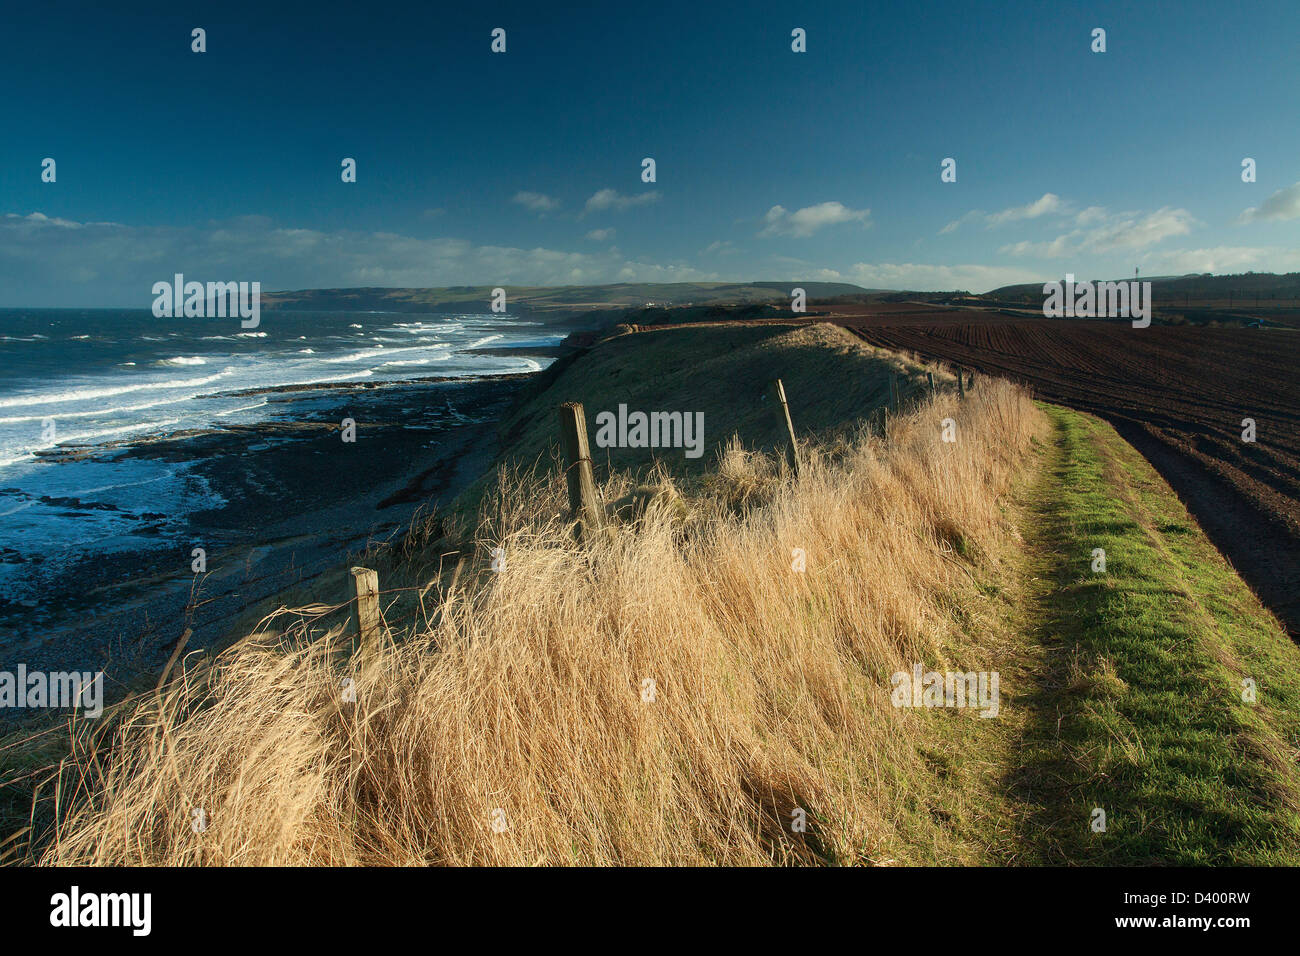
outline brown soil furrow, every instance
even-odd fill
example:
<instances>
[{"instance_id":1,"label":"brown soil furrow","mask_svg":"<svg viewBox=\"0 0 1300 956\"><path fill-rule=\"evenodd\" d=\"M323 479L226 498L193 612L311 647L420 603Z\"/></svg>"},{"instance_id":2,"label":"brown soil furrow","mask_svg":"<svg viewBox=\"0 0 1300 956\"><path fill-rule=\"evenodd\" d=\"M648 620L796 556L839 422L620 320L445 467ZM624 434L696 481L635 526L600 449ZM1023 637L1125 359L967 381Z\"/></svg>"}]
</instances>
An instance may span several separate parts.
<instances>
[{"instance_id":1,"label":"brown soil furrow","mask_svg":"<svg viewBox=\"0 0 1300 956\"><path fill-rule=\"evenodd\" d=\"M1294 636L1300 639L1300 378L1300 335L1288 331L1154 325L1136 330L1127 323L998 317L952 312L919 317L916 313L835 315L831 317L876 346L913 352L924 357L1023 382L1045 399L1095 414L1107 420L1156 467L1184 501L1208 535ZM1258 440L1251 444L1242 440L1242 419L1255 419Z\"/></svg>"}]
</instances>

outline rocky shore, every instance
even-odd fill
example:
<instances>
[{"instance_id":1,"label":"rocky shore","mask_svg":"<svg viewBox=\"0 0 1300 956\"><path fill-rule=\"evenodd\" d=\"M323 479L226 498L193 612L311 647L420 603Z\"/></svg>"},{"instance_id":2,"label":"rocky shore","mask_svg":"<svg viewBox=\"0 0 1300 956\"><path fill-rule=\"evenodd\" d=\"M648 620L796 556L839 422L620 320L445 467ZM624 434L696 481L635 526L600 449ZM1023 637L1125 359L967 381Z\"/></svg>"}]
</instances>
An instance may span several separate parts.
<instances>
[{"instance_id":1,"label":"rocky shore","mask_svg":"<svg viewBox=\"0 0 1300 956\"><path fill-rule=\"evenodd\" d=\"M292 405L293 414L254 425L232 425L106 445L65 447L49 458L55 468L60 457L118 455L176 463L224 504L182 516L140 511L127 547L69 561L52 554L30 568L40 578L39 601L0 607L0 625L10 636L0 647L0 669L20 662L44 670L104 670L109 696L161 667L186 626L193 630L186 650L208 647L227 637L226 627L266 597L344 565L350 553L403 532L416 509L430 502L447 501L488 467L497 451L497 423L528 375L503 375L474 379L427 380L316 389L292 388L266 390L270 400ZM193 571L195 548L202 548L206 572ZM346 419L355 423L355 441L346 441ZM67 500L70 510L85 505Z\"/></svg>"}]
</instances>

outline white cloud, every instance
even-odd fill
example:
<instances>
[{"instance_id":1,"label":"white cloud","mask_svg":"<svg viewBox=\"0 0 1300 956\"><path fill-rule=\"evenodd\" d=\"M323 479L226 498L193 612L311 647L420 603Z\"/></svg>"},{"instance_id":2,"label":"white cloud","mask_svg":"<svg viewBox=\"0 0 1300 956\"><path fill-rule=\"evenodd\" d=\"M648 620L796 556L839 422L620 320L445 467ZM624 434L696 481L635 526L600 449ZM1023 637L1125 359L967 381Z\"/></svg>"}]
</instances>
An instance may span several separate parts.
<instances>
[{"instance_id":1,"label":"white cloud","mask_svg":"<svg viewBox=\"0 0 1300 956\"><path fill-rule=\"evenodd\" d=\"M973 292L985 292L1005 285L1041 281L1041 273L1017 267L1005 267L968 264L950 266L912 263L858 263L845 273L844 279L865 287L921 291L939 291L966 290Z\"/></svg>"},{"instance_id":2,"label":"white cloud","mask_svg":"<svg viewBox=\"0 0 1300 956\"><path fill-rule=\"evenodd\" d=\"M1292 248L1268 247L1217 246L1208 248L1168 250L1143 256L1143 262L1148 263L1160 274L1214 273L1227 274L1248 271L1285 273L1300 271L1300 250Z\"/></svg>"},{"instance_id":3,"label":"white cloud","mask_svg":"<svg viewBox=\"0 0 1300 956\"><path fill-rule=\"evenodd\" d=\"M80 229L87 225L114 225L110 223L81 223L60 218L51 218L39 212L34 212L24 217L13 213L6 213L6 220L16 220L41 226L47 226L59 228Z\"/></svg>"},{"instance_id":4,"label":"white cloud","mask_svg":"<svg viewBox=\"0 0 1300 956\"><path fill-rule=\"evenodd\" d=\"M1163 207L1142 217L1135 213L1126 213L1110 218L1102 225L1085 233L1083 248L1090 251L1103 252L1142 248L1160 242L1169 237L1186 234L1197 221L1186 209Z\"/></svg>"},{"instance_id":5,"label":"white cloud","mask_svg":"<svg viewBox=\"0 0 1300 956\"><path fill-rule=\"evenodd\" d=\"M1300 181L1291 186L1277 191L1267 198L1258 208L1252 207L1243 211L1238 218L1238 223L1246 223L1270 220L1278 220L1282 221L1300 218Z\"/></svg>"},{"instance_id":6,"label":"white cloud","mask_svg":"<svg viewBox=\"0 0 1300 956\"><path fill-rule=\"evenodd\" d=\"M622 211L632 207L658 202L659 194L656 190L640 193L634 196L626 196L609 187L598 191L589 198L584 207L584 214L608 210Z\"/></svg>"},{"instance_id":7,"label":"white cloud","mask_svg":"<svg viewBox=\"0 0 1300 956\"><path fill-rule=\"evenodd\" d=\"M733 243L728 240L719 240L711 243L700 252L700 255L731 254L736 251Z\"/></svg>"},{"instance_id":8,"label":"white cloud","mask_svg":"<svg viewBox=\"0 0 1300 956\"><path fill-rule=\"evenodd\" d=\"M1053 240L1041 242L1023 241L1005 245L999 248L999 254L1020 257L1058 258L1071 254L1075 251L1070 241L1078 235L1078 231L1059 236Z\"/></svg>"},{"instance_id":9,"label":"white cloud","mask_svg":"<svg viewBox=\"0 0 1300 956\"><path fill-rule=\"evenodd\" d=\"M979 210L972 210L956 220L951 221L940 230L940 234L947 234L956 230L961 226L976 219L983 218L985 214Z\"/></svg>"},{"instance_id":10,"label":"white cloud","mask_svg":"<svg viewBox=\"0 0 1300 956\"><path fill-rule=\"evenodd\" d=\"M805 238L822 228L831 225L855 221L869 224L870 209L852 210L836 200L802 208L792 213L779 205L772 206L764 218L765 226L757 235L762 236L787 236Z\"/></svg>"},{"instance_id":11,"label":"white cloud","mask_svg":"<svg viewBox=\"0 0 1300 956\"><path fill-rule=\"evenodd\" d=\"M1045 193L1042 197L1024 206L1012 207L988 216L988 223L990 227L1009 222L1031 219L1035 219L1047 214L1063 212L1066 208L1059 196L1052 193Z\"/></svg>"},{"instance_id":12,"label":"white cloud","mask_svg":"<svg viewBox=\"0 0 1300 956\"><path fill-rule=\"evenodd\" d=\"M625 281L715 281L719 276L682 262L658 263L629 259L612 246L591 252L476 244L460 238L419 238L389 232L325 231L278 226L262 217L247 217L189 227L130 226L112 223L85 223L11 214L0 217L0 289L5 290L5 306L149 306L151 285L180 271L200 281L260 281L264 290L374 286L423 287L470 284L505 285L595 284Z\"/></svg>"},{"instance_id":13,"label":"white cloud","mask_svg":"<svg viewBox=\"0 0 1300 956\"><path fill-rule=\"evenodd\" d=\"M1121 252L1147 248L1174 236L1187 234L1198 222L1186 209L1166 207L1145 214L1130 212L1111 215L1100 207L1090 207L1077 216L1075 220L1097 225L1066 232L1049 241L1021 241L999 247L1000 254L1021 257L1058 258L1085 253Z\"/></svg>"},{"instance_id":14,"label":"white cloud","mask_svg":"<svg viewBox=\"0 0 1300 956\"><path fill-rule=\"evenodd\" d=\"M612 228L605 229L598 229L592 230L586 233L586 238L595 241L607 241L613 238L616 231Z\"/></svg>"},{"instance_id":15,"label":"white cloud","mask_svg":"<svg viewBox=\"0 0 1300 956\"><path fill-rule=\"evenodd\" d=\"M511 201L524 206L531 211L542 214L557 210L561 204L558 200L544 194L527 191L519 191L513 196Z\"/></svg>"},{"instance_id":16,"label":"white cloud","mask_svg":"<svg viewBox=\"0 0 1300 956\"><path fill-rule=\"evenodd\" d=\"M1063 215L1069 212L1071 204L1052 193L1046 193L1038 199L1023 206L1010 207L996 213L988 214L978 209L969 211L958 219L950 221L941 229L939 235L948 234L968 223L982 221L987 229L1010 222L1036 219L1049 214Z\"/></svg>"}]
</instances>

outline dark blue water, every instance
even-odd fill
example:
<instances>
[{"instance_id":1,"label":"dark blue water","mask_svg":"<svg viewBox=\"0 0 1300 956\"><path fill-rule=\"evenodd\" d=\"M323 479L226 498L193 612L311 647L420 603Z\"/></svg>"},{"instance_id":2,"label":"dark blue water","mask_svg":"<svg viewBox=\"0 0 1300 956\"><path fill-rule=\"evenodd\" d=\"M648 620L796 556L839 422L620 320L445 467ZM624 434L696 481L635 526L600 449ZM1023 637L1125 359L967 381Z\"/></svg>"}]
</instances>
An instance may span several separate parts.
<instances>
[{"instance_id":1,"label":"dark blue water","mask_svg":"<svg viewBox=\"0 0 1300 956\"><path fill-rule=\"evenodd\" d=\"M0 585L20 589L31 558L49 562L142 545L133 533L142 512L179 519L192 511L220 506L222 501L187 462L123 456L110 451L132 440L221 425L295 418L323 392L267 392L258 390L312 383L364 383L538 370L545 359L467 353L472 348L552 344L560 338L546 326L492 315L264 312L258 329L244 330L237 319L158 319L149 310L0 310ZM54 461L37 453L57 447L92 452L80 460L62 454Z\"/></svg>"}]
</instances>

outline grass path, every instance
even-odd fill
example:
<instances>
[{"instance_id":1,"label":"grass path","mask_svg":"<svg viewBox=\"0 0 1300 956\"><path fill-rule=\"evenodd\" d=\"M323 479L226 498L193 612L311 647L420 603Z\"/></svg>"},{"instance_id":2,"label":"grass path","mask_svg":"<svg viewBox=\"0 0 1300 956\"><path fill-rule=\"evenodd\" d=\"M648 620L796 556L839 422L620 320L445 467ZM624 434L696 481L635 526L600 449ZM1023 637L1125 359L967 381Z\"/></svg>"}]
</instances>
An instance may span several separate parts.
<instances>
[{"instance_id":1,"label":"grass path","mask_svg":"<svg viewBox=\"0 0 1300 956\"><path fill-rule=\"evenodd\" d=\"M1014 702L1020 712L1002 731L1017 735L1003 784L1014 836L1006 862L1116 864L1294 864L1300 861L1300 652L1208 541L1159 475L1105 423L1081 413L1044 405L1054 428L1037 484L1025 495L1027 547L1022 568L1027 591L1016 625L1026 642L1024 659L1037 674ZM1105 551L1105 573L1093 571L1097 548ZM1105 832L1094 831L1096 809L1105 811ZM1255 702L1243 699L1248 679L1255 684Z\"/></svg>"},{"instance_id":2,"label":"grass path","mask_svg":"<svg viewBox=\"0 0 1300 956\"><path fill-rule=\"evenodd\" d=\"M1007 506L1023 540L976 571L981 600L969 606L960 637L944 654L955 666L991 661L1001 675L1001 716L990 720L942 707L927 712L917 748L929 772L928 786L913 781L899 808L899 863L1014 865L1300 864L1300 651L1220 555L1153 467L1104 422L1083 413L1044 404L1052 428L1031 479ZM1105 572L1093 572L1094 549L1105 549ZM1242 699L1247 678L1255 682L1255 702ZM1097 809L1105 812L1105 832L1093 830Z\"/></svg>"}]
</instances>

